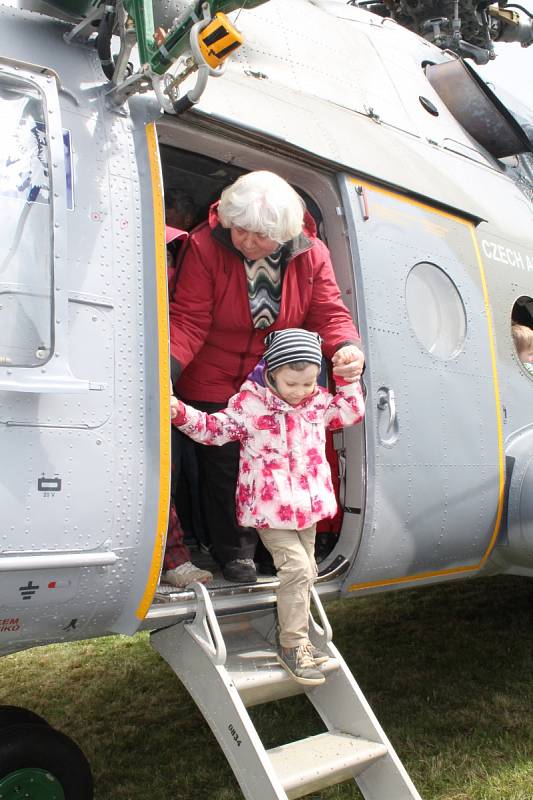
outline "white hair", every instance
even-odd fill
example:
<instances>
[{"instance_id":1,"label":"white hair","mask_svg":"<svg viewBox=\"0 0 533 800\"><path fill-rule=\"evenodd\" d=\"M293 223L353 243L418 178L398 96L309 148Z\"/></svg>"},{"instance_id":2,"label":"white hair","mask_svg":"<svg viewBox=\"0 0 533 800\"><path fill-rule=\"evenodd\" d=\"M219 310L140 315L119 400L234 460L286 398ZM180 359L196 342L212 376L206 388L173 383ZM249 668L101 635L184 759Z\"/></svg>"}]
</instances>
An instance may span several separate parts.
<instances>
[{"instance_id":1,"label":"white hair","mask_svg":"<svg viewBox=\"0 0 533 800\"><path fill-rule=\"evenodd\" d=\"M269 171L254 171L241 176L234 183L223 190L218 208L219 220L224 228L238 227L262 235L279 242L286 242L299 235L303 229L304 202L296 192L283 178Z\"/></svg>"}]
</instances>

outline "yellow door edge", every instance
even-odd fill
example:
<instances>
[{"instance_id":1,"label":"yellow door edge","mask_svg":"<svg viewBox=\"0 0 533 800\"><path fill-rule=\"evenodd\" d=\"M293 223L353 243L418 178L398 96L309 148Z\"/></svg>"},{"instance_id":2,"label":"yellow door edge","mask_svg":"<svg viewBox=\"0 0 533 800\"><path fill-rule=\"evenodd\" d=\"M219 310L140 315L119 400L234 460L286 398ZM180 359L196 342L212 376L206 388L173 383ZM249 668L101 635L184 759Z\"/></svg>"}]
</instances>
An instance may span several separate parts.
<instances>
[{"instance_id":1,"label":"yellow door edge","mask_svg":"<svg viewBox=\"0 0 533 800\"><path fill-rule=\"evenodd\" d=\"M486 551L479 564L479 569L485 564L495 545L499 532L503 513L505 494L505 459L503 439L503 431L502 408L501 404L493 323L487 284L484 267L474 227L471 223L469 227L478 265L483 293L488 334L493 381L493 388L497 425L499 474L498 505L494 528Z\"/></svg>"},{"instance_id":2,"label":"yellow door edge","mask_svg":"<svg viewBox=\"0 0 533 800\"><path fill-rule=\"evenodd\" d=\"M349 592L362 591L362 590L413 583L423 580L429 580L436 577L459 575L477 571L479 564L471 566L465 566L452 568L441 571L427 572L376 581L372 581L354 584L350 585L347 590Z\"/></svg>"},{"instance_id":3,"label":"yellow door edge","mask_svg":"<svg viewBox=\"0 0 533 800\"><path fill-rule=\"evenodd\" d=\"M167 274L164 228L163 190L155 123L150 123L146 128L147 142L153 202L155 244L157 328L159 362L159 410L160 428L159 477L159 494L156 529L148 579L140 602L135 614L140 619L144 619L149 609L158 583L167 531L170 494L170 375L168 331Z\"/></svg>"}]
</instances>

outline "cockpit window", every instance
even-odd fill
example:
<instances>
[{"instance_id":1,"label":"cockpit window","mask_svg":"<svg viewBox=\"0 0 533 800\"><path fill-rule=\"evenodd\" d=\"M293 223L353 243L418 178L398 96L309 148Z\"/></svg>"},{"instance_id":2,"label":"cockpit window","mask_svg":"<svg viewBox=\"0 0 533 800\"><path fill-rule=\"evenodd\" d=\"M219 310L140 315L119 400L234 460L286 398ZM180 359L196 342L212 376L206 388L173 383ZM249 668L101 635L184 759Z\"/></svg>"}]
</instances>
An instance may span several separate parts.
<instances>
[{"instance_id":1,"label":"cockpit window","mask_svg":"<svg viewBox=\"0 0 533 800\"><path fill-rule=\"evenodd\" d=\"M0 217L2 221L3 237L0 260L0 366L33 367L44 364L49 358L52 350L52 307L51 216L49 158L43 100L39 89L31 83L5 74L0 75L0 113L2 121L0 128Z\"/></svg>"},{"instance_id":2,"label":"cockpit window","mask_svg":"<svg viewBox=\"0 0 533 800\"><path fill-rule=\"evenodd\" d=\"M533 378L533 298L526 296L522 296L515 302L512 313L511 326L511 333L517 357L524 371Z\"/></svg>"}]
</instances>

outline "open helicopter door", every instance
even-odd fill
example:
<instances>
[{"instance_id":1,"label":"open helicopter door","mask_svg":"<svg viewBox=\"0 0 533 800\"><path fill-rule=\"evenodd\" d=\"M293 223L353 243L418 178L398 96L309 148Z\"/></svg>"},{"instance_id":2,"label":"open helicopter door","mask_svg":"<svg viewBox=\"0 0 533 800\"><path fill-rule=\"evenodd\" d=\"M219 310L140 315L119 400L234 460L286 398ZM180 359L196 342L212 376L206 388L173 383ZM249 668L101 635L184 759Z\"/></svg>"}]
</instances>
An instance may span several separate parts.
<instances>
[{"instance_id":1,"label":"open helicopter door","mask_svg":"<svg viewBox=\"0 0 533 800\"><path fill-rule=\"evenodd\" d=\"M360 327L367 360L365 382L368 390L366 427L367 465L367 493L362 541L343 588L349 592L405 584L414 585L473 574L485 564L497 538L503 507L504 471L501 416L490 310L474 222L348 176L341 176L341 189L355 265Z\"/></svg>"},{"instance_id":2,"label":"open helicopter door","mask_svg":"<svg viewBox=\"0 0 533 800\"><path fill-rule=\"evenodd\" d=\"M86 638L110 632L134 633L146 614L156 588L162 560L168 513L170 433L167 288L162 190L155 127L150 121L154 106L132 98L128 117L110 111L90 92L78 87L100 85L95 52L80 60L77 49L58 43L54 25L25 29L26 40L39 63L51 62L49 68L16 61L21 23L8 8L0 9L0 51L0 96L3 154L0 165L0 222L4 247L0 260L0 600L3 618L10 621L0 633L0 654L46 642Z\"/></svg>"}]
</instances>

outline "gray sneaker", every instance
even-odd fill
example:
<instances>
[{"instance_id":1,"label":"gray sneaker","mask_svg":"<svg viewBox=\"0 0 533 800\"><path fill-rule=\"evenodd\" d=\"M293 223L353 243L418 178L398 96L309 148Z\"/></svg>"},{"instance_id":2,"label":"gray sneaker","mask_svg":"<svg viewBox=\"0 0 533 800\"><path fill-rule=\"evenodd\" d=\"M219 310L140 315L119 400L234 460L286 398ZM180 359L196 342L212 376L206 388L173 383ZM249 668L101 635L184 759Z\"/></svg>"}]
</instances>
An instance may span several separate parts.
<instances>
[{"instance_id":1,"label":"gray sneaker","mask_svg":"<svg viewBox=\"0 0 533 800\"><path fill-rule=\"evenodd\" d=\"M286 649L281 647L278 652L277 657L278 661L295 681L303 685L313 686L322 684L325 680L325 676L316 666L315 662L311 656L307 645L301 645L297 647Z\"/></svg>"},{"instance_id":2,"label":"gray sneaker","mask_svg":"<svg viewBox=\"0 0 533 800\"><path fill-rule=\"evenodd\" d=\"M177 588L184 588L193 582L198 582L206 584L213 580L213 574L209 571L198 567L189 561L173 569L162 572L161 581Z\"/></svg>"},{"instance_id":3,"label":"gray sneaker","mask_svg":"<svg viewBox=\"0 0 533 800\"><path fill-rule=\"evenodd\" d=\"M317 666L326 662L331 658L327 652L323 651L316 647L310 642L305 646L308 651L312 659Z\"/></svg>"}]
</instances>

